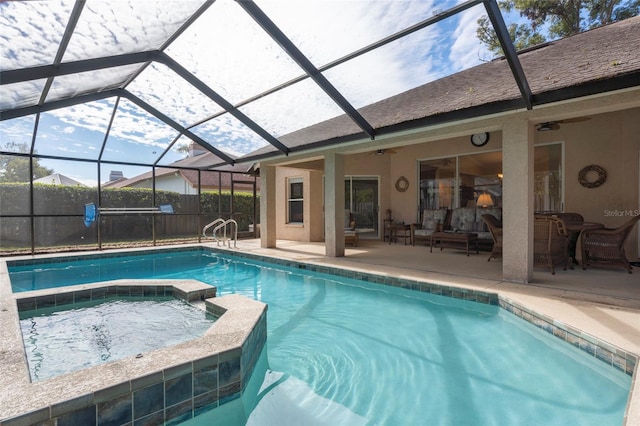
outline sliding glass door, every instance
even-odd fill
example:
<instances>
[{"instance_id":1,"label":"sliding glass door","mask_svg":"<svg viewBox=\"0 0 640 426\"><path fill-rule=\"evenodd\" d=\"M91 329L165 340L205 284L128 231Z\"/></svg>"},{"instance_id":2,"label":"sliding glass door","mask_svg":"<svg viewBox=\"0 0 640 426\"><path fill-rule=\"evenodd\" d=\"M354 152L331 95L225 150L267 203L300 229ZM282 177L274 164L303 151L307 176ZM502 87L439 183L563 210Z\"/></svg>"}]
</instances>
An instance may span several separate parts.
<instances>
[{"instance_id":1,"label":"sliding glass door","mask_svg":"<svg viewBox=\"0 0 640 426\"><path fill-rule=\"evenodd\" d=\"M352 220L355 221L356 227L362 233L371 233L373 237L378 235L379 222L378 217L379 198L378 183L378 177L363 177L347 176L345 179L345 208L351 212Z\"/></svg>"},{"instance_id":2,"label":"sliding glass door","mask_svg":"<svg viewBox=\"0 0 640 426\"><path fill-rule=\"evenodd\" d=\"M420 211L427 209L451 209L459 207L475 207L480 201L484 206L502 205L502 155L500 151L486 153L448 157L420 161Z\"/></svg>"},{"instance_id":3,"label":"sliding glass door","mask_svg":"<svg viewBox=\"0 0 640 426\"><path fill-rule=\"evenodd\" d=\"M540 212L563 212L562 178L562 144L556 143L554 144L535 146L535 166L534 201L535 211Z\"/></svg>"},{"instance_id":4,"label":"sliding glass door","mask_svg":"<svg viewBox=\"0 0 640 426\"><path fill-rule=\"evenodd\" d=\"M420 198L419 202L420 212L426 209L451 209L460 207L489 206L502 206L502 151L493 151L483 153L453 156L444 158L423 160L419 162L420 178ZM534 150L534 169L535 173L534 190L534 211L557 212L563 211L563 147L562 142L536 146Z\"/></svg>"}]
</instances>

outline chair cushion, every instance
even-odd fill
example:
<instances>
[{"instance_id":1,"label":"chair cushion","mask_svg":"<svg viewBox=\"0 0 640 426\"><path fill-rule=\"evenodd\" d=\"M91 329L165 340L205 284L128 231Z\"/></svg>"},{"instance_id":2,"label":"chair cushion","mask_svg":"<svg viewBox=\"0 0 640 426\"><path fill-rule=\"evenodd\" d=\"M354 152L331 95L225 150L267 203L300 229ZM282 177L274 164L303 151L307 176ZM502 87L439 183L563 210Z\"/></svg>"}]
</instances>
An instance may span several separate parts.
<instances>
[{"instance_id":1,"label":"chair cushion","mask_svg":"<svg viewBox=\"0 0 640 426\"><path fill-rule=\"evenodd\" d=\"M431 235L434 231L434 229L417 229L414 231L414 235L417 236L427 236Z\"/></svg>"},{"instance_id":2,"label":"chair cushion","mask_svg":"<svg viewBox=\"0 0 640 426\"><path fill-rule=\"evenodd\" d=\"M437 230L438 226L440 222L438 219L427 219L423 221L423 229L433 231Z\"/></svg>"},{"instance_id":3,"label":"chair cushion","mask_svg":"<svg viewBox=\"0 0 640 426\"><path fill-rule=\"evenodd\" d=\"M448 210L444 209L424 209L423 214L422 229L437 229L437 224L444 224ZM435 220L436 226L433 226L433 220Z\"/></svg>"},{"instance_id":4,"label":"chair cushion","mask_svg":"<svg viewBox=\"0 0 640 426\"><path fill-rule=\"evenodd\" d=\"M477 220L476 213L476 208L471 208L464 207L462 208L457 208L453 210L451 218L451 229L456 230L467 231L471 232L477 230L476 221Z\"/></svg>"}]
</instances>

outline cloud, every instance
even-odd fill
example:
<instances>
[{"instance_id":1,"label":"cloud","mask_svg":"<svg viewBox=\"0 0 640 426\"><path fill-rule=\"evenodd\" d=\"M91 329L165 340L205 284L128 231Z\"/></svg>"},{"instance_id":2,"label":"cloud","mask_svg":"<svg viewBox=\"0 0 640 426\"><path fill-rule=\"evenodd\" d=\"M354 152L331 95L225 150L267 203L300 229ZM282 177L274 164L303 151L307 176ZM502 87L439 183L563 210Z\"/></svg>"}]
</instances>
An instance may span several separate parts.
<instances>
[{"instance_id":1,"label":"cloud","mask_svg":"<svg viewBox=\"0 0 640 426\"><path fill-rule=\"evenodd\" d=\"M483 58L491 57L488 49L482 44L476 35L477 26L477 21L481 16L486 15L486 10L482 5L478 5L460 14L457 28L454 32L454 36L456 40L452 45L449 60L458 70L465 69L480 63Z\"/></svg>"},{"instance_id":2,"label":"cloud","mask_svg":"<svg viewBox=\"0 0 640 426\"><path fill-rule=\"evenodd\" d=\"M232 104L237 104L303 74L303 70L234 0L218 0L166 49L166 53ZM325 76L356 109L477 64L482 50L475 37L475 21L485 9L480 5L459 15L429 27L326 71ZM318 68L433 15L435 11L452 7L456 1L331 1L258 0L257 4ZM117 2L87 1L63 59L69 61L159 48L202 2L182 1L178 9L173 2ZM0 30L2 69L8 69L52 63L74 2L61 2L12 2L1 4ZM238 109L277 137L344 113L310 78L301 82L243 106ZM164 65L152 63L125 88L183 126L189 126L220 112L222 108ZM139 161L122 150L135 145L145 152L161 154L177 136L177 131L124 98L119 104L105 152L118 153L123 161ZM75 134L74 140L94 157L111 120L115 98L55 110L48 113L61 123L57 133L38 136L43 140L58 140L61 149L65 149L63 135ZM216 148L238 155L250 152L268 143L228 113L190 129ZM135 65L71 75L55 78L48 99L59 99L117 86L128 80L140 67ZM14 108L24 102L36 102L44 83L40 81L2 89L2 108ZM2 137L19 129L3 122ZM91 142L85 141L85 131L91 134Z\"/></svg>"},{"instance_id":3,"label":"cloud","mask_svg":"<svg viewBox=\"0 0 640 426\"><path fill-rule=\"evenodd\" d=\"M41 2L1 2L0 7L0 41L0 58L2 58L2 69L17 69L39 65L51 64L55 57L73 6L73 1L51 1Z\"/></svg>"}]
</instances>

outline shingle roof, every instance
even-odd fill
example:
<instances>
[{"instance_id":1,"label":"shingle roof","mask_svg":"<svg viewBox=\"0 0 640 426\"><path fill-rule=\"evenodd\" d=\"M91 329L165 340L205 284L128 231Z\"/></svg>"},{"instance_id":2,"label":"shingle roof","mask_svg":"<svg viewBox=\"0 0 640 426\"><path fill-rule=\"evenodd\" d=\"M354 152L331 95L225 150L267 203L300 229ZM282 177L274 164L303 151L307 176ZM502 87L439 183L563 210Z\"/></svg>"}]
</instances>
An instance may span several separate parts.
<instances>
[{"instance_id":1,"label":"shingle roof","mask_svg":"<svg viewBox=\"0 0 640 426\"><path fill-rule=\"evenodd\" d=\"M56 173L40 178L34 180L33 183L52 184L58 185L73 186L87 186L80 182L59 173Z\"/></svg>"},{"instance_id":2,"label":"shingle roof","mask_svg":"<svg viewBox=\"0 0 640 426\"><path fill-rule=\"evenodd\" d=\"M178 172L194 189L198 184L198 171L190 169L182 169L182 167L195 167L204 168L222 160L213 153L207 152L206 153L182 159L173 163L167 167L157 167L155 171L156 178L172 174ZM221 180L218 171L240 173L245 174L249 166L240 164L241 165L228 165L216 168L215 172L201 173L201 186L204 188L210 188L217 189L220 184L220 179L223 188L229 188L231 185L231 177L232 173L222 173ZM152 178L152 172L150 171L134 177L122 179L104 184L103 188L118 188L127 187L132 185Z\"/></svg>"},{"instance_id":3,"label":"shingle roof","mask_svg":"<svg viewBox=\"0 0 640 426\"><path fill-rule=\"evenodd\" d=\"M520 52L518 56L523 68L533 95L532 102L534 106L560 100L569 99L624 87L640 86L640 44L637 40L640 33L640 17L635 17ZM503 111L523 108L524 104L507 62L504 58L499 58L405 92L362 108L358 111L383 135L400 129L454 121L461 118L477 117ZM283 136L279 139L294 151L315 146L362 138L364 134L347 117L343 115ZM238 159L254 159L265 158L278 152L269 145Z\"/></svg>"}]
</instances>

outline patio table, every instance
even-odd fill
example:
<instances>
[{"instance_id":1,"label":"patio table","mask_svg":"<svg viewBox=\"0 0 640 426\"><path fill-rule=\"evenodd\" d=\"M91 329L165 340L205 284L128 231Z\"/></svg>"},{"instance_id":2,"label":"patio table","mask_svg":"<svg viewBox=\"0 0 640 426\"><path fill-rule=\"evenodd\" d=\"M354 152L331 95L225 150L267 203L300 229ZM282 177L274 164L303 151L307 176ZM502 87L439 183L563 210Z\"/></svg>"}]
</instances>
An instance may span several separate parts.
<instances>
[{"instance_id":1,"label":"patio table","mask_svg":"<svg viewBox=\"0 0 640 426\"><path fill-rule=\"evenodd\" d=\"M409 224L400 224L392 223L387 225L388 227L387 229L389 233L389 243L390 245L392 240L398 241L401 237L404 241L404 244L407 245L407 239L411 244L411 228Z\"/></svg>"},{"instance_id":2,"label":"patio table","mask_svg":"<svg viewBox=\"0 0 640 426\"><path fill-rule=\"evenodd\" d=\"M569 235L568 249L568 253L570 260L573 264L578 264L576 257L576 248L578 239L582 232L586 230L590 230L603 229L604 225L600 223L590 222L583 222L581 223L566 223L565 226Z\"/></svg>"},{"instance_id":3,"label":"patio table","mask_svg":"<svg viewBox=\"0 0 640 426\"><path fill-rule=\"evenodd\" d=\"M469 249L471 244L475 245L476 254L479 254L478 243L478 233L462 232L448 232L444 231L442 232L435 232L430 235L430 252L432 252L434 245L442 250L444 247L451 248L466 249L467 256L469 256Z\"/></svg>"}]
</instances>

